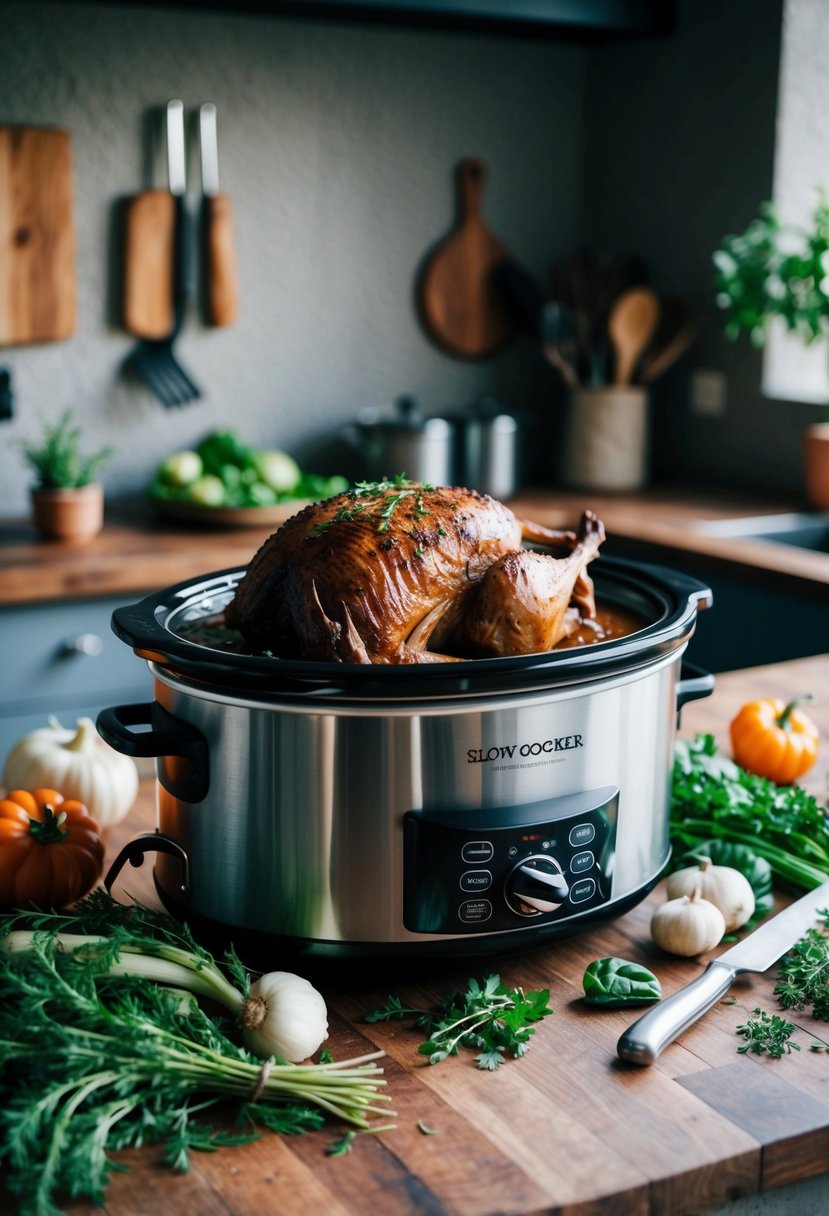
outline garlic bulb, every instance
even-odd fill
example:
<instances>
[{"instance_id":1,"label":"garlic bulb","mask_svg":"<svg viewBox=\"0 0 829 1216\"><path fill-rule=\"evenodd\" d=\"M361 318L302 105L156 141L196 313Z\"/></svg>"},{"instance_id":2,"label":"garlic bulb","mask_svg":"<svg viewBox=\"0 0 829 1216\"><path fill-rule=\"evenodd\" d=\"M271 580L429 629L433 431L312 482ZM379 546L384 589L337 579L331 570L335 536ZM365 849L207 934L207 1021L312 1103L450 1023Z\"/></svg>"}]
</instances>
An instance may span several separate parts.
<instances>
[{"instance_id":1,"label":"garlic bulb","mask_svg":"<svg viewBox=\"0 0 829 1216\"><path fill-rule=\"evenodd\" d=\"M253 983L240 1012L243 1041L250 1051L264 1059L276 1056L293 1064L306 1059L319 1048L328 1035L327 1009L321 994L305 979L294 974L285 972L270 972Z\"/></svg>"},{"instance_id":2,"label":"garlic bulb","mask_svg":"<svg viewBox=\"0 0 829 1216\"><path fill-rule=\"evenodd\" d=\"M702 857L698 865L679 870L668 878L667 893L669 899L691 894L695 887L699 888L701 897L713 904L722 912L727 933L744 926L755 912L755 897L751 885L741 872L731 867L714 865L710 858Z\"/></svg>"},{"instance_id":3,"label":"garlic bulb","mask_svg":"<svg viewBox=\"0 0 829 1216\"><path fill-rule=\"evenodd\" d=\"M65 797L83 802L101 829L105 829L121 821L133 806L138 792L138 771L133 759L116 751L101 739L91 718L78 718L75 730L63 728L55 719L50 719L50 726L33 731L18 741L6 758L3 773L3 783L7 789L17 788L30 789L45 787L56 789Z\"/></svg>"},{"instance_id":4,"label":"garlic bulb","mask_svg":"<svg viewBox=\"0 0 829 1216\"><path fill-rule=\"evenodd\" d=\"M726 931L724 917L718 908L700 895L699 888L695 887L691 895L668 900L655 910L651 922L651 934L656 944L669 953L686 957L693 957L711 949L720 942Z\"/></svg>"}]
</instances>

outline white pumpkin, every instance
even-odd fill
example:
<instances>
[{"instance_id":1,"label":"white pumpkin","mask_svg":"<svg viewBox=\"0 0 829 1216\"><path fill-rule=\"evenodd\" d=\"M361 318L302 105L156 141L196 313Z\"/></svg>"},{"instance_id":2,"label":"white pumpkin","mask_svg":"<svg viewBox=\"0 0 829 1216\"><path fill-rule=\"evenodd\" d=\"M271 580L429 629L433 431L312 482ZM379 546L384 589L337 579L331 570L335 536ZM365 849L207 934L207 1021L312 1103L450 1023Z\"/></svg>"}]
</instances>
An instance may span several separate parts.
<instances>
[{"instance_id":1,"label":"white pumpkin","mask_svg":"<svg viewBox=\"0 0 829 1216\"><path fill-rule=\"evenodd\" d=\"M52 718L48 727L34 730L18 741L6 758L3 773L3 783L7 790L46 787L56 789L66 797L76 799L84 803L100 828L104 829L120 822L134 805L138 791L138 771L133 759L116 751L101 739L91 718L78 718L75 730L64 728Z\"/></svg>"}]
</instances>

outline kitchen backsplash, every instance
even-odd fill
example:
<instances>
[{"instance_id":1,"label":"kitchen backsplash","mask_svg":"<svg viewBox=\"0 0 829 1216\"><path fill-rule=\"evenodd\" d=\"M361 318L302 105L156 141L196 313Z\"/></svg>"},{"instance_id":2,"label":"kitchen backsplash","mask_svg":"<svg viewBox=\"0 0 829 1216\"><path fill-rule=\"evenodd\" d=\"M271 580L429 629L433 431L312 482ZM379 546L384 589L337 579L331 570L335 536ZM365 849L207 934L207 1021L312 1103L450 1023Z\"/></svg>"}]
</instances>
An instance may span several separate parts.
<instances>
[{"instance_id":1,"label":"kitchen backsplash","mask_svg":"<svg viewBox=\"0 0 829 1216\"><path fill-rule=\"evenodd\" d=\"M680 0L675 34L594 46L485 33L388 27L154 6L0 1L4 62L0 85L0 124L56 125L72 134L77 262L77 328L69 341L0 350L0 365L12 371L16 416L0 425L0 515L26 512L29 478L17 445L71 406L91 446L114 445L115 455L102 476L110 496L140 492L160 460L217 427L232 426L254 444L284 447L309 466L348 472L349 454L339 431L366 407L388 409L401 394L414 394L426 413L453 413L486 393L529 429L524 476L537 484L554 484L561 443L562 387L530 340L521 336L504 352L477 361L452 357L429 339L416 312L416 276L426 254L455 222L453 171L463 157L480 156L486 164L485 219L508 250L543 282L556 261L584 244L645 257L658 292L689 299L705 322L698 345L654 388L654 459L658 475L790 491L800 486L800 434L810 410L762 398L758 353L726 342L713 301L711 252L726 231L741 231L771 189L781 0L758 7L750 0ZM176 347L182 363L204 393L200 401L168 410L122 368L135 343L119 326L119 206L128 195L164 182L162 160L153 183L146 174L146 127L172 97L183 99L189 124L205 100L218 106L221 184L233 202L240 295L239 319L227 328L207 329L191 307ZM696 367L727 374L727 410L717 418L691 412L688 377ZM199 189L197 142L190 140L188 202L195 211Z\"/></svg>"},{"instance_id":2,"label":"kitchen backsplash","mask_svg":"<svg viewBox=\"0 0 829 1216\"><path fill-rule=\"evenodd\" d=\"M0 123L53 124L68 128L73 140L78 289L76 333L66 342L0 350L0 363L12 369L16 417L1 430L4 441L36 435L41 421L71 405L91 442L114 444L117 453L102 477L110 494L139 491L165 453L186 445L214 427L233 426L249 439L331 465L338 459L328 440L363 407L388 407L401 392L415 392L427 413L456 409L482 393L494 393L513 411L550 412L556 382L530 345L519 340L508 353L476 364L449 358L428 341L415 314L414 279L423 255L454 223L453 166L467 153L481 154L488 163L486 220L517 257L542 270L578 238L584 47L447 32L402 30L205 12L35 2L0 4L5 62L0 87ZM182 98L190 118L206 100L218 106L221 185L233 201L241 302L238 320L230 328L206 329L192 309L176 346L182 363L204 392L201 402L168 411L120 367L135 343L118 327L116 204L150 184L144 174L147 115L173 97ZM29 478L13 441L0 443L0 514L24 512ZM196 208L199 188L196 141L191 141L189 201Z\"/></svg>"}]
</instances>

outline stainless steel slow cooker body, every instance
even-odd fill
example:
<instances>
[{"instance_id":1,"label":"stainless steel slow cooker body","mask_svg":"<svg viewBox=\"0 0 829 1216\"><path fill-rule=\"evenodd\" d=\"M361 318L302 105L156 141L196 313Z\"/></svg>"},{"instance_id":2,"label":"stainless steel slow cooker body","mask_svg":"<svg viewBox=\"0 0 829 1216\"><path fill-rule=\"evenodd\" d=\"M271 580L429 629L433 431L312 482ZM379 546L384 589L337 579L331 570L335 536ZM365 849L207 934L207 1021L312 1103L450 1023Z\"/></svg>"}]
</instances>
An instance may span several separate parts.
<instances>
[{"instance_id":1,"label":"stainless steel slow cooker body","mask_svg":"<svg viewBox=\"0 0 829 1216\"><path fill-rule=\"evenodd\" d=\"M155 701L103 711L98 726L107 742L133 755L157 755L158 832L132 842L114 868L150 849L158 851L154 874L160 895L171 910L195 923L262 944L276 940L313 954L467 953L529 944L620 912L647 894L667 862L669 784L677 711L683 702L711 692L711 677L681 675L680 664L699 609L711 601L707 586L671 571L603 558L593 564L599 596L641 612L649 624L619 641L519 658L391 668L291 662L231 653L190 640L192 625L220 609L231 596L242 572L225 572L167 590L113 614L114 631L151 662Z\"/></svg>"}]
</instances>

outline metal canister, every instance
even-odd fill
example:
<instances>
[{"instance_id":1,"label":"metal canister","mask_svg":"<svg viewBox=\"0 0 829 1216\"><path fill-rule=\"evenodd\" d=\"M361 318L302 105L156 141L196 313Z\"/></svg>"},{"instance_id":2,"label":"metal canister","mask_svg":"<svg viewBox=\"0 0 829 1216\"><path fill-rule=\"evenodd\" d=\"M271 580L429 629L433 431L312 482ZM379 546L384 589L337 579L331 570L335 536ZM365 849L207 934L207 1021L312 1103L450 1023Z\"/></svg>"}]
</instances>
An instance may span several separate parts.
<instances>
[{"instance_id":1,"label":"metal canister","mask_svg":"<svg viewBox=\"0 0 829 1216\"><path fill-rule=\"evenodd\" d=\"M360 451L369 476L376 478L404 473L409 480L425 482L435 485L451 485L455 480L455 426L445 418L423 415L414 397L406 396L398 399L393 413L374 410L362 411L356 423Z\"/></svg>"},{"instance_id":2,"label":"metal canister","mask_svg":"<svg viewBox=\"0 0 829 1216\"><path fill-rule=\"evenodd\" d=\"M467 486L501 499L512 497L519 488L519 424L515 417L501 411L498 401L491 397L483 397L476 402L469 417L464 421L463 466L463 478Z\"/></svg>"}]
</instances>

